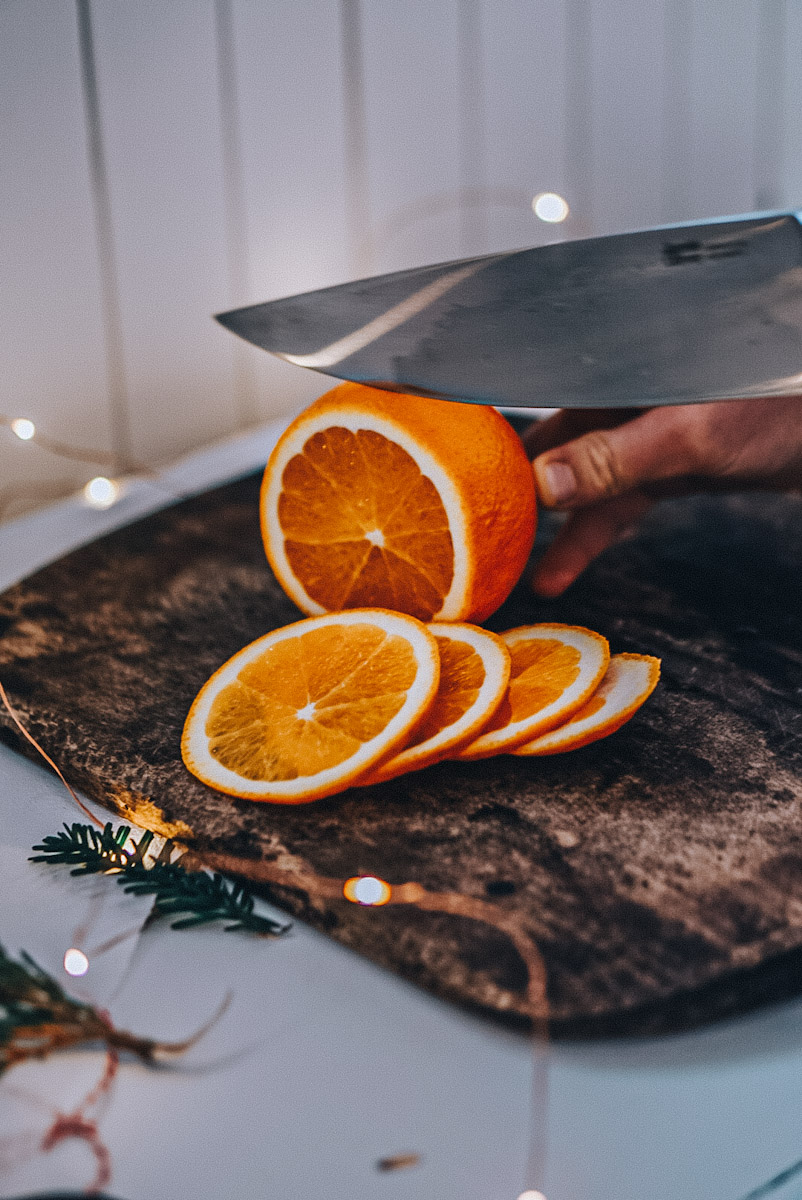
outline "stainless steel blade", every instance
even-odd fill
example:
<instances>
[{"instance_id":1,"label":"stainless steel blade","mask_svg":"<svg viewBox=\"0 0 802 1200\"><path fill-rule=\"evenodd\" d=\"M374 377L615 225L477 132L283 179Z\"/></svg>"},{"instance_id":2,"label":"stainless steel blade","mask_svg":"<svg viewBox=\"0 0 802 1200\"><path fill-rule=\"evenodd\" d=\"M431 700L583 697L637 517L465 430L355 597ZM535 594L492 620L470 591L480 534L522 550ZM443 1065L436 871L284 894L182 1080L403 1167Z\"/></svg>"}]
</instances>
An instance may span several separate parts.
<instances>
[{"instance_id":1,"label":"stainless steel blade","mask_svg":"<svg viewBox=\"0 0 802 1200\"><path fill-rule=\"evenodd\" d=\"M407 270L220 314L217 319L240 336L289 361L344 379L446 399L522 407L611 407L689 403L726 398L793 394L802 391L802 214L780 213L712 221L576 241Z\"/></svg>"}]
</instances>

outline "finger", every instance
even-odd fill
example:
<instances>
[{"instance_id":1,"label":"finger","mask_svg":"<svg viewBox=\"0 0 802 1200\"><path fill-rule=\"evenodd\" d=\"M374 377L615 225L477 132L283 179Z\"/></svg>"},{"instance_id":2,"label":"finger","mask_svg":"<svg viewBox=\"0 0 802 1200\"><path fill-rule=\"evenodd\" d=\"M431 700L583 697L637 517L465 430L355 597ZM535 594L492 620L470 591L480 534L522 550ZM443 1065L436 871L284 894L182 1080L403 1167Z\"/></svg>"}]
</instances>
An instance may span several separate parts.
<instances>
[{"instance_id":1,"label":"finger","mask_svg":"<svg viewBox=\"0 0 802 1200\"><path fill-rule=\"evenodd\" d=\"M523 444L531 460L544 452L576 438L593 428L609 428L632 418L640 413L642 409L567 409L557 410L550 416L542 420L533 422L523 434Z\"/></svg>"},{"instance_id":2,"label":"finger","mask_svg":"<svg viewBox=\"0 0 802 1200\"><path fill-rule=\"evenodd\" d=\"M679 476L698 474L701 468L700 418L691 405L671 408L653 409L613 427L592 429L573 440L539 455L533 464L539 500L547 507L573 509L631 492L642 485Z\"/></svg>"},{"instance_id":3,"label":"finger","mask_svg":"<svg viewBox=\"0 0 802 1200\"><path fill-rule=\"evenodd\" d=\"M651 498L638 491L604 501L590 507L572 513L537 566L531 581L533 590L544 597L554 597L561 594L601 552L620 539L653 504Z\"/></svg>"}]
</instances>

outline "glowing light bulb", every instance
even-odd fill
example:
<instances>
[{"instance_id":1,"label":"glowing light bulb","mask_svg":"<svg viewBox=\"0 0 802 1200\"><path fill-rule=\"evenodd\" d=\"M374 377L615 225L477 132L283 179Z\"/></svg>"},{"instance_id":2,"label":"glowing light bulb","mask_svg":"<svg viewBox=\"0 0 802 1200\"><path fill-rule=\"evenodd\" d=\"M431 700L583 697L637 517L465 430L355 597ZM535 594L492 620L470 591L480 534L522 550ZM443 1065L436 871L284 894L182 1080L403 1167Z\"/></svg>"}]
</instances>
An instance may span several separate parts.
<instances>
[{"instance_id":1,"label":"glowing light bulb","mask_svg":"<svg viewBox=\"0 0 802 1200\"><path fill-rule=\"evenodd\" d=\"M343 890L346 899L364 906L377 906L387 903L391 896L391 886L384 881L374 876L353 877L346 881Z\"/></svg>"},{"instance_id":2,"label":"glowing light bulb","mask_svg":"<svg viewBox=\"0 0 802 1200\"><path fill-rule=\"evenodd\" d=\"M535 196L532 202L532 207L535 214L540 220L549 223L559 223L566 219L570 211L569 206L563 197L556 193L550 192L543 192Z\"/></svg>"},{"instance_id":3,"label":"glowing light bulb","mask_svg":"<svg viewBox=\"0 0 802 1200\"><path fill-rule=\"evenodd\" d=\"M64 957L63 964L65 972L72 976L82 976L86 974L89 968L89 961L87 957L80 949L75 948L71 948L66 951Z\"/></svg>"},{"instance_id":4,"label":"glowing light bulb","mask_svg":"<svg viewBox=\"0 0 802 1200\"><path fill-rule=\"evenodd\" d=\"M526 1190L518 1196L517 1200L546 1200L545 1194L537 1190Z\"/></svg>"},{"instance_id":5,"label":"glowing light bulb","mask_svg":"<svg viewBox=\"0 0 802 1200\"><path fill-rule=\"evenodd\" d=\"M83 492L86 502L91 506L98 509L105 509L114 504L119 497L120 491L119 485L115 481L103 476L96 476L84 486Z\"/></svg>"},{"instance_id":6,"label":"glowing light bulb","mask_svg":"<svg viewBox=\"0 0 802 1200\"><path fill-rule=\"evenodd\" d=\"M34 424L31 420L24 418L18 418L11 421L10 426L14 434L21 440L25 441L30 440L35 436L36 428Z\"/></svg>"}]
</instances>

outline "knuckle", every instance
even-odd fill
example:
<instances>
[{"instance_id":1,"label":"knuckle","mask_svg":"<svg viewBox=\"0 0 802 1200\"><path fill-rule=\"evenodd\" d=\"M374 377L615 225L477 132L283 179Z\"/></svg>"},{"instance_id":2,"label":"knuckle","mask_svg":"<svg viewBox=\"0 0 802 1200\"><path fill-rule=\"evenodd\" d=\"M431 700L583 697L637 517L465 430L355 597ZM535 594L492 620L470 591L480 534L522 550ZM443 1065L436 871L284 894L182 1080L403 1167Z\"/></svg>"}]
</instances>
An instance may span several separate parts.
<instances>
[{"instance_id":1,"label":"knuckle","mask_svg":"<svg viewBox=\"0 0 802 1200\"><path fill-rule=\"evenodd\" d=\"M675 441L674 453L678 459L677 468L680 472L694 476L714 474L721 468L721 443L715 427L714 414L703 404L685 413L682 418L675 420L673 434Z\"/></svg>"},{"instance_id":2,"label":"knuckle","mask_svg":"<svg viewBox=\"0 0 802 1200\"><path fill-rule=\"evenodd\" d=\"M606 433L600 429L589 433L583 439L583 465L582 476L586 489L596 496L605 497L617 495L626 488L627 484L623 476L616 452Z\"/></svg>"}]
</instances>

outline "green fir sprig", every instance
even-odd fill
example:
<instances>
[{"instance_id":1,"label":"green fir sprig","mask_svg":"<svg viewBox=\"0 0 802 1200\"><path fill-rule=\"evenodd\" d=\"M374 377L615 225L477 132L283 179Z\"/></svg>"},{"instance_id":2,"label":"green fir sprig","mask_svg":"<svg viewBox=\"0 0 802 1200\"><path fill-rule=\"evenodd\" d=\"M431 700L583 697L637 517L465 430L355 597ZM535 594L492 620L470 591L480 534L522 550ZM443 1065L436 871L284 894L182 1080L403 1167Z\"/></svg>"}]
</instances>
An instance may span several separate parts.
<instances>
[{"instance_id":1,"label":"green fir sprig","mask_svg":"<svg viewBox=\"0 0 802 1200\"><path fill-rule=\"evenodd\" d=\"M42 1058L55 1051L96 1044L105 1045L109 1050L130 1052L145 1063L152 1064L172 1055L183 1053L199 1039L224 1010L224 1005L212 1021L190 1038L178 1043L169 1043L141 1037L115 1028L107 1017L91 1005L73 998L23 950L18 961L13 959L0 943L0 1075L15 1064L35 1058Z\"/></svg>"},{"instance_id":2,"label":"green fir sprig","mask_svg":"<svg viewBox=\"0 0 802 1200\"><path fill-rule=\"evenodd\" d=\"M188 915L172 922L172 929L185 929L219 920L228 921L226 928L276 936L286 932L291 925L254 913L254 897L246 888L219 875L185 869L177 862L169 862L169 848L150 863L145 859L154 835L147 830L131 850L125 848L132 829L122 824L114 831L109 821L101 831L79 823L65 826L59 833L45 837L33 850L42 852L30 857L30 861L72 865L71 875L81 875L104 872L114 875L126 893L154 896L154 912L160 916Z\"/></svg>"},{"instance_id":3,"label":"green fir sprig","mask_svg":"<svg viewBox=\"0 0 802 1200\"><path fill-rule=\"evenodd\" d=\"M121 1036L125 1041L125 1047L144 1059L150 1059L158 1043L115 1033L108 1022L90 1005L74 999L26 953L22 952L19 960L12 959L0 944L0 1073L16 1063L31 1058L43 1057L54 1050L71 1047L83 1043L102 1042L122 1048Z\"/></svg>"}]
</instances>

